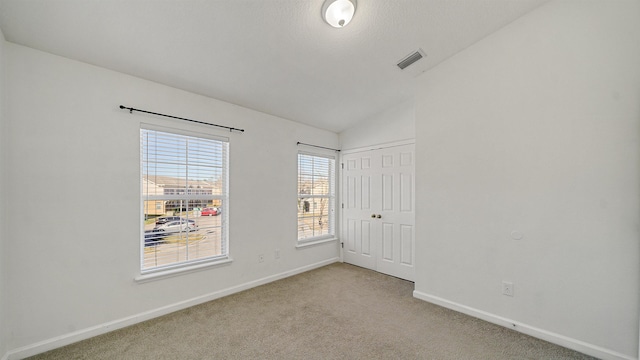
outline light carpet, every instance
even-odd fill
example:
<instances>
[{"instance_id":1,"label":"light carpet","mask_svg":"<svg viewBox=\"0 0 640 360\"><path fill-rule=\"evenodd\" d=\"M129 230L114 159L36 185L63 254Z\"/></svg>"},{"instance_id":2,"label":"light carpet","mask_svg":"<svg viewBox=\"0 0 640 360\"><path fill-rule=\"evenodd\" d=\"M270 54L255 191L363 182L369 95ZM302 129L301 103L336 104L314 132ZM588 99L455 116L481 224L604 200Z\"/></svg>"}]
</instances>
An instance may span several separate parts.
<instances>
[{"instance_id":1,"label":"light carpet","mask_svg":"<svg viewBox=\"0 0 640 360\"><path fill-rule=\"evenodd\" d=\"M38 355L30 359L444 359L594 359L586 355L444 308L413 298L414 283L346 264L337 263L219 299Z\"/></svg>"}]
</instances>

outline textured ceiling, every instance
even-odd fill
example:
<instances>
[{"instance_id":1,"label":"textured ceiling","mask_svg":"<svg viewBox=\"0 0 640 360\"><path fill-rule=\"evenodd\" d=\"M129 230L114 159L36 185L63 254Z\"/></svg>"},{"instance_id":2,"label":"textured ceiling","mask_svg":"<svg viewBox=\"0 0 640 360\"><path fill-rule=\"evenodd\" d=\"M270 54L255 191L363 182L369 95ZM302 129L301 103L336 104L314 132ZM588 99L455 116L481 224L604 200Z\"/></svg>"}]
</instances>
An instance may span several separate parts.
<instances>
[{"instance_id":1,"label":"textured ceiling","mask_svg":"<svg viewBox=\"0 0 640 360\"><path fill-rule=\"evenodd\" d=\"M355 16L349 25L339 30L323 22L320 13L323 0L5 0L0 0L0 27L8 41L211 97L302 123L337 132L412 97L417 68L427 70L542 4L544 0L359 0ZM422 48L428 57L413 65L413 71L400 71L394 64L418 48Z\"/></svg>"}]
</instances>

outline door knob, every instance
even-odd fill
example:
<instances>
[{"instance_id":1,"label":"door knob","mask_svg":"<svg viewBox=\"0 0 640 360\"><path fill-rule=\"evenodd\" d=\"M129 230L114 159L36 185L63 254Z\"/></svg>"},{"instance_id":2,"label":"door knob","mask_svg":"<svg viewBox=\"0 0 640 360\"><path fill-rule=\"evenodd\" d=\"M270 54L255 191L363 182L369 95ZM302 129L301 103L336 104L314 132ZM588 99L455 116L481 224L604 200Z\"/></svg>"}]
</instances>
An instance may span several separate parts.
<instances>
[{"instance_id":1,"label":"door knob","mask_svg":"<svg viewBox=\"0 0 640 360\"><path fill-rule=\"evenodd\" d=\"M376 218L380 219L382 217L379 213L376 217Z\"/></svg>"},{"instance_id":2,"label":"door knob","mask_svg":"<svg viewBox=\"0 0 640 360\"><path fill-rule=\"evenodd\" d=\"M371 217L372 218L376 218L376 214L372 214Z\"/></svg>"}]
</instances>

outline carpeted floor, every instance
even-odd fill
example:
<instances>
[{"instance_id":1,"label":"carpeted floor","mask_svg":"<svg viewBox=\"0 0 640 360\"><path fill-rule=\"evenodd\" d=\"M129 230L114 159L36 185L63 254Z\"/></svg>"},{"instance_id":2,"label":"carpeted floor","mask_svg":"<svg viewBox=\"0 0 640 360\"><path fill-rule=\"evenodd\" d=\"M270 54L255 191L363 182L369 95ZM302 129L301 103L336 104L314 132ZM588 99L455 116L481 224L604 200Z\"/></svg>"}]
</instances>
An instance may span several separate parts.
<instances>
[{"instance_id":1,"label":"carpeted floor","mask_svg":"<svg viewBox=\"0 0 640 360\"><path fill-rule=\"evenodd\" d=\"M455 359L592 359L594 358L413 298L413 283L350 265L337 263L161 317L32 357L31 359Z\"/></svg>"}]
</instances>

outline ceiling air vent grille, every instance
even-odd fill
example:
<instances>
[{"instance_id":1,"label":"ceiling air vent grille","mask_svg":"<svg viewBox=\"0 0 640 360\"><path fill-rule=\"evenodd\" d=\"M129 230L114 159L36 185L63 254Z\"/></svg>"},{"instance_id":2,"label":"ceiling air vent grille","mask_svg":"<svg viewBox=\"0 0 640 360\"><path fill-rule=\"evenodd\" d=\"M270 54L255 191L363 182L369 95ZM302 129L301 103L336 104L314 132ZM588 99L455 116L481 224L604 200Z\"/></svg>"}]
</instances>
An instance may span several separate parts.
<instances>
[{"instance_id":1,"label":"ceiling air vent grille","mask_svg":"<svg viewBox=\"0 0 640 360\"><path fill-rule=\"evenodd\" d=\"M414 63L426 56L421 50L419 50L412 53L397 63L397 66L402 70L403 70Z\"/></svg>"}]
</instances>

